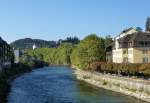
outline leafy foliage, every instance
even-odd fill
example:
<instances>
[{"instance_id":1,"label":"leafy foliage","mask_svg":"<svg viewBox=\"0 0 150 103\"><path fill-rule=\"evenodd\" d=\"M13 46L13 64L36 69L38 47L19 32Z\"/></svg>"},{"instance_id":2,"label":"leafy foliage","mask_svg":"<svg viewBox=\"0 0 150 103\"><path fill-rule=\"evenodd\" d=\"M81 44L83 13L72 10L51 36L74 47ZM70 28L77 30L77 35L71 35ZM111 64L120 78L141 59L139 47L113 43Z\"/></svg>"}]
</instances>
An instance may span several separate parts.
<instances>
[{"instance_id":1,"label":"leafy foliage","mask_svg":"<svg viewBox=\"0 0 150 103\"><path fill-rule=\"evenodd\" d=\"M92 34L88 36L83 40L79 43L73 51L72 55L71 56L71 61L72 65L77 66L79 68L85 69L89 69L91 63L98 61L104 61L105 59L104 43L104 39L99 37L94 34Z\"/></svg>"},{"instance_id":2,"label":"leafy foliage","mask_svg":"<svg viewBox=\"0 0 150 103\"><path fill-rule=\"evenodd\" d=\"M113 40L111 36L109 35L108 34L105 38L105 48L109 46L109 45L113 43Z\"/></svg>"},{"instance_id":3,"label":"leafy foliage","mask_svg":"<svg viewBox=\"0 0 150 103\"><path fill-rule=\"evenodd\" d=\"M21 39L15 41L11 43L11 46L17 49L23 49L21 50L28 49L32 49L32 47L34 44L38 47L36 48L49 48L56 47L60 45L62 44L60 43L68 43L77 44L81 41L76 37L68 37L64 40L61 40L61 39L57 41L49 41L38 39L33 39L29 38Z\"/></svg>"},{"instance_id":4,"label":"leafy foliage","mask_svg":"<svg viewBox=\"0 0 150 103\"><path fill-rule=\"evenodd\" d=\"M105 59L105 52L104 47L105 49L104 39L99 37L94 34L88 36L78 44L76 44L78 40L77 38L68 38L67 37L66 42L62 42L58 47L52 48L40 48L33 50L28 50L27 54L22 57L22 61L30 61L36 60L43 61L49 64L54 65L52 64L58 65L56 64L67 65L72 65L76 66L80 68L83 68L88 69L91 63L95 62L96 61L104 61ZM70 41L72 43L67 43ZM73 44L72 42L73 40ZM31 63L33 62L29 62Z\"/></svg>"},{"instance_id":5,"label":"leafy foliage","mask_svg":"<svg viewBox=\"0 0 150 103\"><path fill-rule=\"evenodd\" d=\"M67 37L66 39L61 42L66 43L78 44L80 41L77 37Z\"/></svg>"},{"instance_id":6,"label":"leafy foliage","mask_svg":"<svg viewBox=\"0 0 150 103\"><path fill-rule=\"evenodd\" d=\"M90 68L91 70L95 70L103 73L105 72L106 73L117 74L125 76L135 76L139 77L141 76L147 78L145 77L150 77L150 64L141 64L137 63L139 64L125 63L124 64L118 63L111 63L99 62L95 62L93 63L92 63Z\"/></svg>"},{"instance_id":7,"label":"leafy foliage","mask_svg":"<svg viewBox=\"0 0 150 103\"><path fill-rule=\"evenodd\" d=\"M35 50L28 50L27 54L22 57L22 62L25 62L30 63L27 61L31 61L32 62L34 60L43 61L49 64L56 64L69 65L71 64L70 60L70 56L72 52L73 46L71 43L62 43L59 47L55 48L39 48Z\"/></svg>"}]
</instances>

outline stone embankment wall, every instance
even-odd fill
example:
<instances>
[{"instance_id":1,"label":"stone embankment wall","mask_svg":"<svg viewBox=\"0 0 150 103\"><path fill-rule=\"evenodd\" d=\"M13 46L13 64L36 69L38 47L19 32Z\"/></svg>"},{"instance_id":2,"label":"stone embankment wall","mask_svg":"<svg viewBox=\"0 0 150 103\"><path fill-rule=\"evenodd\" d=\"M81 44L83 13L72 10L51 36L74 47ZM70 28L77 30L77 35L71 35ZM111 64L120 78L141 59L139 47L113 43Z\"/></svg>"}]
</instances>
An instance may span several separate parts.
<instances>
[{"instance_id":1,"label":"stone embankment wall","mask_svg":"<svg viewBox=\"0 0 150 103\"><path fill-rule=\"evenodd\" d=\"M77 79L82 80L93 85L98 86L96 87L101 87L105 89L111 90L117 92L118 92L135 97L144 101L150 102L150 81L146 80L135 79L124 77L114 76L107 74L103 74L96 72L86 71L78 69L74 69L74 74L76 75Z\"/></svg>"}]
</instances>

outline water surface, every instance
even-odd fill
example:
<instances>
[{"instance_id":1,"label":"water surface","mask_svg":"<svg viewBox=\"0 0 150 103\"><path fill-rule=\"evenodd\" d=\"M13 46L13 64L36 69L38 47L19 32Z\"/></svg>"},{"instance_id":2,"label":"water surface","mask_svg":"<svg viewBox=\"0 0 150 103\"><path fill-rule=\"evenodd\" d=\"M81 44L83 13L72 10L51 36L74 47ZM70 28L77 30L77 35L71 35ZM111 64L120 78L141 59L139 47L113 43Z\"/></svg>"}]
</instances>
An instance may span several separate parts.
<instances>
[{"instance_id":1,"label":"water surface","mask_svg":"<svg viewBox=\"0 0 150 103\"><path fill-rule=\"evenodd\" d=\"M30 73L27 73L15 79L12 83L11 91L8 97L8 103L145 103L142 101L140 101L132 97L123 95L121 94L98 88L96 88L82 81L80 81L76 80L72 70L68 67L57 66L55 67L45 67L40 69L34 70Z\"/></svg>"}]
</instances>

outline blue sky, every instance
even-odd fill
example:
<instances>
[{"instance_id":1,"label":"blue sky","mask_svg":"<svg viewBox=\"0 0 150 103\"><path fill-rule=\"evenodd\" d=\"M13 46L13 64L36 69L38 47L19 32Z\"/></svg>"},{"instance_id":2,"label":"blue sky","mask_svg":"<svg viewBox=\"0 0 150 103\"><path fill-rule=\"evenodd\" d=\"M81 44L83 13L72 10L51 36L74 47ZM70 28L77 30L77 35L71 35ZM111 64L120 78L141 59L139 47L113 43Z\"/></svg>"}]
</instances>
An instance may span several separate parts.
<instances>
[{"instance_id":1,"label":"blue sky","mask_svg":"<svg viewBox=\"0 0 150 103\"><path fill-rule=\"evenodd\" d=\"M145 22L147 17L150 16L150 0L0 0L0 36L9 43L17 39L29 37L32 38L36 38L48 40L56 40L65 38L69 36L76 36L82 39L89 34L94 33L100 36L112 35L113 36L117 35L121 30L132 26L134 27L139 26L145 29Z\"/></svg>"}]
</instances>

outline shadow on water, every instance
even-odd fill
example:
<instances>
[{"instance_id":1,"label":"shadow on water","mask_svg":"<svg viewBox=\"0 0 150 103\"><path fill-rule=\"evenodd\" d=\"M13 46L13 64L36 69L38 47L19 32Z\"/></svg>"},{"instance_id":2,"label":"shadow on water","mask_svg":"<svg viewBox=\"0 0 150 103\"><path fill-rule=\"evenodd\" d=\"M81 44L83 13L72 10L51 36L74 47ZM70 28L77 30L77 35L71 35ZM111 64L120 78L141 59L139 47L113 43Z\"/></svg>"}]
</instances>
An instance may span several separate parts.
<instances>
[{"instance_id":1,"label":"shadow on water","mask_svg":"<svg viewBox=\"0 0 150 103\"><path fill-rule=\"evenodd\" d=\"M73 76L73 71L67 67L58 66L54 67L55 66L51 67L46 67L39 69L32 71L34 72L24 74L23 76L19 77L12 82L11 92L10 93L8 97L8 103L145 103L142 101L140 101L132 97L123 95L122 94L113 92L99 88L94 87L82 81L75 80L75 76Z\"/></svg>"}]
</instances>

